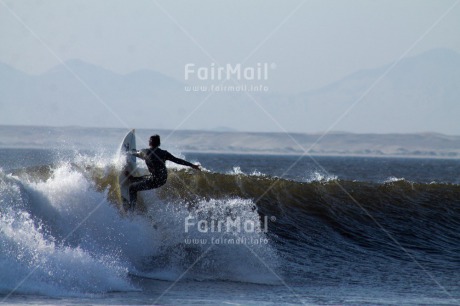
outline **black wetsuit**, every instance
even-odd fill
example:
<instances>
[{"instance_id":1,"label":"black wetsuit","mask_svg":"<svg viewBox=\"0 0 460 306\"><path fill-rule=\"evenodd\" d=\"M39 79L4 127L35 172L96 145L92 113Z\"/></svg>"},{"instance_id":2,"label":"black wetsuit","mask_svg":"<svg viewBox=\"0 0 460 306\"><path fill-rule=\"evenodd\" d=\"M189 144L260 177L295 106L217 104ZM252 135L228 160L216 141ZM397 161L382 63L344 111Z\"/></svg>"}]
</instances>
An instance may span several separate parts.
<instances>
[{"instance_id":1,"label":"black wetsuit","mask_svg":"<svg viewBox=\"0 0 460 306\"><path fill-rule=\"evenodd\" d=\"M193 166L193 164L174 156L167 151L159 148L154 149L150 148L148 149L143 149L139 151L135 151L130 154L145 160L146 164L151 175L144 177L135 177L131 178L132 183L129 188L130 200L130 209L133 209L137 201L137 192L140 191L152 189L160 187L166 183L167 179L167 169L165 163L168 160L178 164L189 166Z\"/></svg>"}]
</instances>

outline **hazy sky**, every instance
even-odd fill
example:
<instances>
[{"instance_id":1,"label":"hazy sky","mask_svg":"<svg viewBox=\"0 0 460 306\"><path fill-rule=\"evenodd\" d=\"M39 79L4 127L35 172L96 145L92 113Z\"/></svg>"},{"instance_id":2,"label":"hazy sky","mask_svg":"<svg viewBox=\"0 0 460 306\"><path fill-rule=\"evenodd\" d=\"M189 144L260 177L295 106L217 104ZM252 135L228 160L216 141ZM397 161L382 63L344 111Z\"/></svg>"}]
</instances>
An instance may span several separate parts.
<instances>
[{"instance_id":1,"label":"hazy sky","mask_svg":"<svg viewBox=\"0 0 460 306\"><path fill-rule=\"evenodd\" d=\"M448 11L457 1L446 0L382 1L214 1L109 1L16 0L12 1L0 0L0 61L30 73L40 73L60 63L56 57L65 60L77 58L120 73L125 73L140 69L153 69L184 82L184 67L188 62L209 67L215 60L218 64L236 64L244 62L248 65L265 62L277 64L268 81L272 92L299 92L323 86L359 69L377 67L395 60L413 46L410 56L435 48L448 48L460 52L460 4Z\"/></svg>"}]
</instances>

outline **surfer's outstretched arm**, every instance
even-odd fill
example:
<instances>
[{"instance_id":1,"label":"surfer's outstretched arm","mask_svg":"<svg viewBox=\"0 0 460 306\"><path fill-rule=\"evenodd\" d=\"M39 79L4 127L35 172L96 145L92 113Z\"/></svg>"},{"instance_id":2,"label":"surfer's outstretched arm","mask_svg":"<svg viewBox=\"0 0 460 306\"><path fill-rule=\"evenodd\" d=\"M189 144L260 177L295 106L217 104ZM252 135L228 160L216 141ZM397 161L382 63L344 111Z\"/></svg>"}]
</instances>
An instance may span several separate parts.
<instances>
[{"instance_id":1,"label":"surfer's outstretched arm","mask_svg":"<svg viewBox=\"0 0 460 306\"><path fill-rule=\"evenodd\" d=\"M196 170L201 171L200 166L198 165L196 165L182 159L176 157L169 153L167 157L167 160L169 160L177 164L188 166Z\"/></svg>"}]
</instances>

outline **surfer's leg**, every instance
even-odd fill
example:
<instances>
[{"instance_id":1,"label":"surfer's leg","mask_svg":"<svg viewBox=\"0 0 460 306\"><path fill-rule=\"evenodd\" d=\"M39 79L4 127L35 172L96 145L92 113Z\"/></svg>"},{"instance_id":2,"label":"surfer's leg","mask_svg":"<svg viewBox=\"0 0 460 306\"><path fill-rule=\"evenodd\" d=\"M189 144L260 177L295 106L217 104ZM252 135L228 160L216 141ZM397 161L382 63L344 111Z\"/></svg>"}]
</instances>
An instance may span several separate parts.
<instances>
[{"instance_id":1,"label":"surfer's leg","mask_svg":"<svg viewBox=\"0 0 460 306\"><path fill-rule=\"evenodd\" d=\"M167 175L165 175L163 176L157 177L153 177L151 178L150 187L149 189L155 189L160 187L164 185L167 181Z\"/></svg>"},{"instance_id":2,"label":"surfer's leg","mask_svg":"<svg viewBox=\"0 0 460 306\"><path fill-rule=\"evenodd\" d=\"M151 177L147 177L149 178L135 178L136 182L130 185L129 189L130 199L130 210L134 210L134 208L137 202L137 192L150 189L155 188Z\"/></svg>"},{"instance_id":3,"label":"surfer's leg","mask_svg":"<svg viewBox=\"0 0 460 306\"><path fill-rule=\"evenodd\" d=\"M143 182L141 181L139 182L137 182L130 185L129 190L130 203L129 204L129 210L134 210L134 208L137 202L137 192L140 190L142 190L142 188L140 188Z\"/></svg>"},{"instance_id":4,"label":"surfer's leg","mask_svg":"<svg viewBox=\"0 0 460 306\"><path fill-rule=\"evenodd\" d=\"M128 171L126 171L125 174L127 180L131 183L139 182L145 180L146 178L147 177L143 176L138 177L130 175Z\"/></svg>"}]
</instances>

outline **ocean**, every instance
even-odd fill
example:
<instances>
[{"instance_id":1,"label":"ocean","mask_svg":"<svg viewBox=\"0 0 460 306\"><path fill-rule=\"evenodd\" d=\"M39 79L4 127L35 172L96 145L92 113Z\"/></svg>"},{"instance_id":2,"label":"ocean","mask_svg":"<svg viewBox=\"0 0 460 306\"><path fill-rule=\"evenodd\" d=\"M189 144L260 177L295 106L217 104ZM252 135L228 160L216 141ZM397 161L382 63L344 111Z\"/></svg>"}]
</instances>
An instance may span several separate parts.
<instances>
[{"instance_id":1,"label":"ocean","mask_svg":"<svg viewBox=\"0 0 460 306\"><path fill-rule=\"evenodd\" d=\"M448 159L294 156L190 153L171 150L173 154L202 165L204 171L200 172L169 164L168 184L156 190L141 192L137 213L123 214L117 201L117 176L122 166L115 149L59 149L1 148L0 156L0 302L5 304L76 305L82 304L109 305L219 305L460 305L460 159ZM140 160L141 174L146 172L146 166Z\"/></svg>"}]
</instances>

